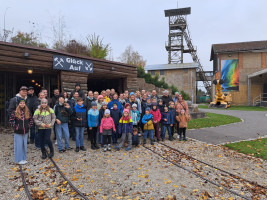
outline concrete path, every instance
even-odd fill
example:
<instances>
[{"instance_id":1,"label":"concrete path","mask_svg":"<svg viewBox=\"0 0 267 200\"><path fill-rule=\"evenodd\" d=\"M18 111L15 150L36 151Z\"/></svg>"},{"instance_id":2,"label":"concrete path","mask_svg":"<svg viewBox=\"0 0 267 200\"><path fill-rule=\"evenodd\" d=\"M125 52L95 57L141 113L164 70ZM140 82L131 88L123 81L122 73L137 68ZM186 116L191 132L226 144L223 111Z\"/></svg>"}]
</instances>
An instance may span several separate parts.
<instances>
[{"instance_id":1,"label":"concrete path","mask_svg":"<svg viewBox=\"0 0 267 200\"><path fill-rule=\"evenodd\" d=\"M235 116L241 118L243 122L216 127L199 129L195 130L188 130L187 133L188 137L192 138L211 144L220 144L230 142L234 142L242 140L255 139L261 136L267 136L267 111L246 111L224 110L202 109L202 111Z\"/></svg>"}]
</instances>

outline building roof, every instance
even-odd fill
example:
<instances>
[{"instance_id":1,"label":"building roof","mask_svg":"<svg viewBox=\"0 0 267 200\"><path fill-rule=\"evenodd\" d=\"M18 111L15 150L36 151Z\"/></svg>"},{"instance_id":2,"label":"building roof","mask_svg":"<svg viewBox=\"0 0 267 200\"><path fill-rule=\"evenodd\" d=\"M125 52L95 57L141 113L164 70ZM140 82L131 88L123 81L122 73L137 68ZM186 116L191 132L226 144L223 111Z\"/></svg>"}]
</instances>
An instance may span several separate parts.
<instances>
[{"instance_id":1,"label":"building roof","mask_svg":"<svg viewBox=\"0 0 267 200\"><path fill-rule=\"evenodd\" d=\"M249 73L248 78L251 78L265 74L267 74L267 68L250 74Z\"/></svg>"},{"instance_id":2,"label":"building roof","mask_svg":"<svg viewBox=\"0 0 267 200\"><path fill-rule=\"evenodd\" d=\"M239 52L256 51L266 51L267 49L267 40L263 41L253 41L247 42L231 43L217 44L213 44L211 50L211 55L210 60L213 60L214 58L214 54L221 53Z\"/></svg>"},{"instance_id":3,"label":"building roof","mask_svg":"<svg viewBox=\"0 0 267 200\"><path fill-rule=\"evenodd\" d=\"M198 64L196 63L180 63L176 64L165 64L149 65L145 66L145 70L159 70L176 69L180 69L197 68L198 66Z\"/></svg>"}]
</instances>

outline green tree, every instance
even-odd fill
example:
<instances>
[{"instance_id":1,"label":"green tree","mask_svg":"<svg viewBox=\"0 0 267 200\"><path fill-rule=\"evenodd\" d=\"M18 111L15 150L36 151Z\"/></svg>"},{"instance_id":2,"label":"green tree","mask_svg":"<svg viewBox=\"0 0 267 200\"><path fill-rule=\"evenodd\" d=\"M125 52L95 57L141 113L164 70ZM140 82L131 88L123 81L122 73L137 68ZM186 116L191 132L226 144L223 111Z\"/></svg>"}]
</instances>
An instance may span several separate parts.
<instances>
[{"instance_id":1,"label":"green tree","mask_svg":"<svg viewBox=\"0 0 267 200\"><path fill-rule=\"evenodd\" d=\"M48 45L44 43L41 43L39 39L34 33L35 32L28 33L24 33L20 31L19 30L16 36L12 37L10 42L13 43L17 44L21 44L31 46L46 48L48 47Z\"/></svg>"},{"instance_id":2,"label":"green tree","mask_svg":"<svg viewBox=\"0 0 267 200\"><path fill-rule=\"evenodd\" d=\"M95 58L104 59L108 56L108 52L110 51L110 44L104 44L103 42L103 38L100 38L100 36L95 34L90 35L86 38L88 42L88 47L90 52L90 56Z\"/></svg>"}]
</instances>

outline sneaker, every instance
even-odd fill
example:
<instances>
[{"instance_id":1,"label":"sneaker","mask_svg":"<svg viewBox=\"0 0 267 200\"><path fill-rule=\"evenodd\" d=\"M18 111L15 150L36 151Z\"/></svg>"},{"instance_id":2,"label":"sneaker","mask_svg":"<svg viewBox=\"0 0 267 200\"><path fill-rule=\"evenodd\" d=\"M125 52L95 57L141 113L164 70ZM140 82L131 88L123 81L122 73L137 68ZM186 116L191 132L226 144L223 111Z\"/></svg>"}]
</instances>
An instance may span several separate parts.
<instances>
[{"instance_id":1,"label":"sneaker","mask_svg":"<svg viewBox=\"0 0 267 200\"><path fill-rule=\"evenodd\" d=\"M119 151L121 149L117 146L114 146L115 149Z\"/></svg>"},{"instance_id":2,"label":"sneaker","mask_svg":"<svg viewBox=\"0 0 267 200\"><path fill-rule=\"evenodd\" d=\"M107 145L104 145L104 147L103 151L106 152L107 150Z\"/></svg>"},{"instance_id":3,"label":"sneaker","mask_svg":"<svg viewBox=\"0 0 267 200\"><path fill-rule=\"evenodd\" d=\"M109 143L107 149L109 151L111 151L111 145Z\"/></svg>"},{"instance_id":4,"label":"sneaker","mask_svg":"<svg viewBox=\"0 0 267 200\"><path fill-rule=\"evenodd\" d=\"M128 147L124 150L129 151L132 149L129 147Z\"/></svg>"},{"instance_id":5,"label":"sneaker","mask_svg":"<svg viewBox=\"0 0 267 200\"><path fill-rule=\"evenodd\" d=\"M20 165L24 165L25 164L23 160L17 163Z\"/></svg>"},{"instance_id":6,"label":"sneaker","mask_svg":"<svg viewBox=\"0 0 267 200\"><path fill-rule=\"evenodd\" d=\"M78 147L76 147L75 151L78 152L79 152L80 148Z\"/></svg>"},{"instance_id":7,"label":"sneaker","mask_svg":"<svg viewBox=\"0 0 267 200\"><path fill-rule=\"evenodd\" d=\"M93 145L95 146L95 149L99 149L100 148L97 144Z\"/></svg>"},{"instance_id":8,"label":"sneaker","mask_svg":"<svg viewBox=\"0 0 267 200\"><path fill-rule=\"evenodd\" d=\"M154 145L154 142L152 138L151 143L151 145Z\"/></svg>"},{"instance_id":9,"label":"sneaker","mask_svg":"<svg viewBox=\"0 0 267 200\"><path fill-rule=\"evenodd\" d=\"M62 149L58 151L60 152L58 153L63 153L67 150L64 149Z\"/></svg>"},{"instance_id":10,"label":"sneaker","mask_svg":"<svg viewBox=\"0 0 267 200\"><path fill-rule=\"evenodd\" d=\"M172 141L173 141L173 137L170 137L169 140Z\"/></svg>"},{"instance_id":11,"label":"sneaker","mask_svg":"<svg viewBox=\"0 0 267 200\"><path fill-rule=\"evenodd\" d=\"M57 145L57 139L55 142L55 145Z\"/></svg>"},{"instance_id":12,"label":"sneaker","mask_svg":"<svg viewBox=\"0 0 267 200\"><path fill-rule=\"evenodd\" d=\"M72 150L73 148L72 147L68 147L68 148L65 149L67 150Z\"/></svg>"},{"instance_id":13,"label":"sneaker","mask_svg":"<svg viewBox=\"0 0 267 200\"><path fill-rule=\"evenodd\" d=\"M82 146L79 148L83 151L86 151L86 148L83 146Z\"/></svg>"}]
</instances>

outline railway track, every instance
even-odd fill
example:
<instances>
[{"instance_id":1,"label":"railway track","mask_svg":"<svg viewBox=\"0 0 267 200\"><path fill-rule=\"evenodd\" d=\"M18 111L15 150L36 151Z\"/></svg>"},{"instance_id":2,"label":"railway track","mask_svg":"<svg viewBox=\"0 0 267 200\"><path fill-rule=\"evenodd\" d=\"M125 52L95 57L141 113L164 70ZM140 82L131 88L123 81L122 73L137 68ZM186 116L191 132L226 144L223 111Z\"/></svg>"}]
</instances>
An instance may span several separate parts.
<instances>
[{"instance_id":1,"label":"railway track","mask_svg":"<svg viewBox=\"0 0 267 200\"><path fill-rule=\"evenodd\" d=\"M160 142L159 145L151 146L151 148L144 146L143 147L148 150L152 152L173 165L190 173L201 179L206 183L210 183L220 188L218 189L224 190L234 195L243 199L249 200L253 199L267 199L267 187L261 185L256 182L249 180L222 169L200 160L195 158L168 145L164 143Z\"/></svg>"},{"instance_id":2,"label":"railway track","mask_svg":"<svg viewBox=\"0 0 267 200\"><path fill-rule=\"evenodd\" d=\"M50 160L51 161L53 165L56 170L65 181L72 189L72 190L76 192L75 194L77 194L76 196L78 196L82 198L82 199L89 200L78 188L74 186L74 185L64 174L53 159L51 157ZM19 165L21 178L22 178L23 186L26 193L28 199L30 200L34 200L36 198L32 197L35 195L30 192L27 181L25 177L25 172L24 174L23 169L21 165ZM77 197L75 197L76 200Z\"/></svg>"}]
</instances>

